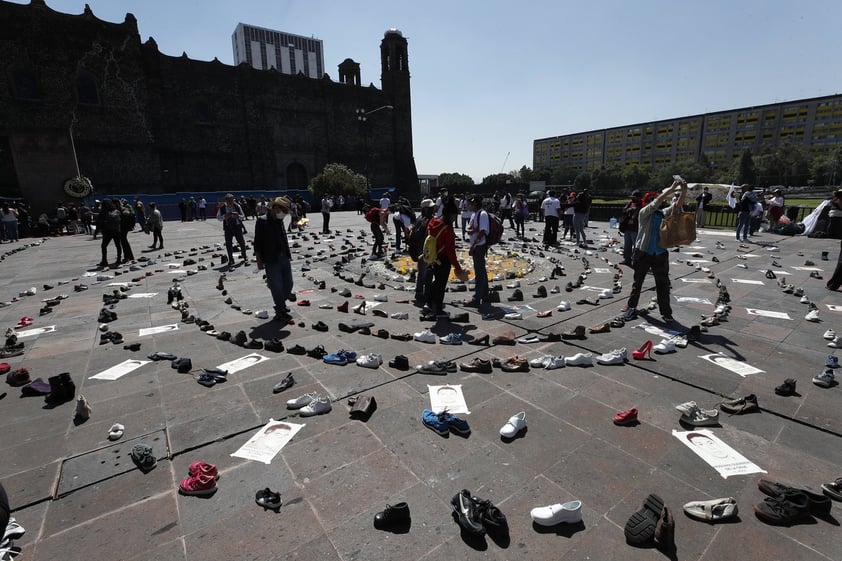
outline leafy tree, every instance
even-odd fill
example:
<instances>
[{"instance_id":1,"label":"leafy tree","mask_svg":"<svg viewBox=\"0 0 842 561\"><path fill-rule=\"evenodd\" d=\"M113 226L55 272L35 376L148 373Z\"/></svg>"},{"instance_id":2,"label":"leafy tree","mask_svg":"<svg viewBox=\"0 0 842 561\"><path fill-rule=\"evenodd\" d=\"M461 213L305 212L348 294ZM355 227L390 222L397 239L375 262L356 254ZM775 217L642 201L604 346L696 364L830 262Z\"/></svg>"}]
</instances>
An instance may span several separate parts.
<instances>
[{"instance_id":1,"label":"leafy tree","mask_svg":"<svg viewBox=\"0 0 842 561\"><path fill-rule=\"evenodd\" d=\"M635 190L645 190L650 180L650 172L649 168L638 164L632 164L625 167L623 171L623 179L626 191L630 193Z\"/></svg>"},{"instance_id":2,"label":"leafy tree","mask_svg":"<svg viewBox=\"0 0 842 561\"><path fill-rule=\"evenodd\" d=\"M538 180L537 175L532 169L525 165L519 170L509 173L514 177L517 182L522 183L528 185L531 181Z\"/></svg>"},{"instance_id":3,"label":"leafy tree","mask_svg":"<svg viewBox=\"0 0 842 561\"><path fill-rule=\"evenodd\" d=\"M624 184L622 170L617 164L612 164L608 166L596 169L591 173L592 185L594 191L607 194L612 193L621 193L624 189Z\"/></svg>"},{"instance_id":4,"label":"leafy tree","mask_svg":"<svg viewBox=\"0 0 842 561\"><path fill-rule=\"evenodd\" d=\"M308 188L315 200L320 200L325 193L332 194L343 193L347 195L360 196L368 197L369 190L366 179L364 176L353 171L344 164L336 163L331 163L326 165L321 174L318 175L313 178Z\"/></svg>"},{"instance_id":5,"label":"leafy tree","mask_svg":"<svg viewBox=\"0 0 842 561\"><path fill-rule=\"evenodd\" d=\"M475 184L473 178L467 175L459 173L444 173L439 175L438 183L441 188L448 188L471 187Z\"/></svg>"},{"instance_id":6,"label":"leafy tree","mask_svg":"<svg viewBox=\"0 0 842 561\"><path fill-rule=\"evenodd\" d=\"M535 176L533 180L542 181L549 183L551 183L553 175L552 169L548 168L543 168L539 170L536 170L534 173Z\"/></svg>"},{"instance_id":7,"label":"leafy tree","mask_svg":"<svg viewBox=\"0 0 842 561\"><path fill-rule=\"evenodd\" d=\"M756 184L758 177L757 170L753 160L751 149L746 149L743 152L739 160L739 165L737 179L737 184Z\"/></svg>"},{"instance_id":8,"label":"leafy tree","mask_svg":"<svg viewBox=\"0 0 842 561\"><path fill-rule=\"evenodd\" d=\"M516 181L512 175L508 173L498 173L500 174L495 174L484 177L482 181L482 185L503 185L511 183L515 183Z\"/></svg>"},{"instance_id":9,"label":"leafy tree","mask_svg":"<svg viewBox=\"0 0 842 561\"><path fill-rule=\"evenodd\" d=\"M553 169L549 183L555 185L568 185L573 184L578 172L570 168L562 166L558 168Z\"/></svg>"},{"instance_id":10,"label":"leafy tree","mask_svg":"<svg viewBox=\"0 0 842 561\"><path fill-rule=\"evenodd\" d=\"M815 155L812 160L810 171L811 177L815 184L834 186L839 185L842 180L842 146L838 146L829 153Z\"/></svg>"},{"instance_id":11,"label":"leafy tree","mask_svg":"<svg viewBox=\"0 0 842 561\"><path fill-rule=\"evenodd\" d=\"M582 172L576 176L573 182L574 188L578 193L585 189L589 189L592 184L592 175L588 172Z\"/></svg>"}]
</instances>

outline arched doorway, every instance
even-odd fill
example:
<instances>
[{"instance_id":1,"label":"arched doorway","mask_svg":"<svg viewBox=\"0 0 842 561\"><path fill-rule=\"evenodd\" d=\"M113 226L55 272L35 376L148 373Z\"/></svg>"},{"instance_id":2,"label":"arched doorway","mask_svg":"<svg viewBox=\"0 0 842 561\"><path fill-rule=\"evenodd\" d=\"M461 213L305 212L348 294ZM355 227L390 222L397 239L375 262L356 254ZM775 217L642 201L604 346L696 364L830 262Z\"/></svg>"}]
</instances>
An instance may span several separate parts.
<instances>
[{"instance_id":1,"label":"arched doorway","mask_svg":"<svg viewBox=\"0 0 842 561\"><path fill-rule=\"evenodd\" d=\"M304 166L299 163L295 162L288 165L286 170L287 184L287 189L306 189L308 185L308 181L307 172Z\"/></svg>"}]
</instances>

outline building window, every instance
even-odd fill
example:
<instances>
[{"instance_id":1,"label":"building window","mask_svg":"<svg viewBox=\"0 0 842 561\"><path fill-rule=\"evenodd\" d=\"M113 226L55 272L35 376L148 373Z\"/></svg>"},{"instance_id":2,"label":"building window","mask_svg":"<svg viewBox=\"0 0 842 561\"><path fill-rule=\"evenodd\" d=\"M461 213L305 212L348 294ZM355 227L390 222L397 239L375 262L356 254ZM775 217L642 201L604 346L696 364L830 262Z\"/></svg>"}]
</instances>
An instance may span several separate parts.
<instances>
[{"instance_id":1,"label":"building window","mask_svg":"<svg viewBox=\"0 0 842 561\"><path fill-rule=\"evenodd\" d=\"M92 75L85 71L80 71L79 75L77 76L75 85L77 101L79 104L90 105L100 105L96 81Z\"/></svg>"}]
</instances>

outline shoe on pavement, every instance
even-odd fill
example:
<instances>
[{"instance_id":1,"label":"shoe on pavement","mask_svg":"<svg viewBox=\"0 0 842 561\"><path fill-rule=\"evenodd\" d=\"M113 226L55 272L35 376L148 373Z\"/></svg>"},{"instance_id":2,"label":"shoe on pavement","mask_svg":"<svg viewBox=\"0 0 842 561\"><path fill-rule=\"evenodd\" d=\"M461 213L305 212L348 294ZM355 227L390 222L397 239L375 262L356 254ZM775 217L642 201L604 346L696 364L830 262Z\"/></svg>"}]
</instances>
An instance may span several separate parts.
<instances>
[{"instance_id":1,"label":"shoe on pavement","mask_svg":"<svg viewBox=\"0 0 842 561\"><path fill-rule=\"evenodd\" d=\"M797 492L790 492L777 497L768 497L754 507L756 517L765 522L778 525L790 525L795 522L810 519L809 499L806 494Z\"/></svg>"},{"instance_id":2,"label":"shoe on pavement","mask_svg":"<svg viewBox=\"0 0 842 561\"><path fill-rule=\"evenodd\" d=\"M667 354L676 352L675 347L675 343L670 339L664 339L659 343L653 346L652 349L655 353L660 354Z\"/></svg>"},{"instance_id":3,"label":"shoe on pavement","mask_svg":"<svg viewBox=\"0 0 842 561\"><path fill-rule=\"evenodd\" d=\"M268 488L258 491L255 496L255 502L257 504L265 509L273 510L277 512L280 508L282 503L280 493L274 492Z\"/></svg>"},{"instance_id":4,"label":"shoe on pavement","mask_svg":"<svg viewBox=\"0 0 842 561\"><path fill-rule=\"evenodd\" d=\"M621 365L625 363L627 359L627 352L626 348L620 348L598 356L596 360L598 364L607 365Z\"/></svg>"},{"instance_id":5,"label":"shoe on pavement","mask_svg":"<svg viewBox=\"0 0 842 561\"><path fill-rule=\"evenodd\" d=\"M727 400L720 403L719 407L723 411L730 414L739 414L751 412L760 410L756 395L751 394L744 397L731 400Z\"/></svg>"},{"instance_id":6,"label":"shoe on pavement","mask_svg":"<svg viewBox=\"0 0 842 561\"><path fill-rule=\"evenodd\" d=\"M552 357L552 359L543 367L547 370L552 370L562 368L566 366L566 360L564 356L559 355L559 356Z\"/></svg>"},{"instance_id":7,"label":"shoe on pavement","mask_svg":"<svg viewBox=\"0 0 842 561\"><path fill-rule=\"evenodd\" d=\"M370 368L375 369L382 365L383 361L382 356L375 353L367 354L361 356L356 359L356 364L362 367Z\"/></svg>"},{"instance_id":8,"label":"shoe on pavement","mask_svg":"<svg viewBox=\"0 0 842 561\"><path fill-rule=\"evenodd\" d=\"M780 498L786 495L795 493L805 495L808 501L808 506L810 513L819 516L825 516L829 514L832 508L832 504L828 497L821 492L810 487L793 487L769 480L763 479L758 480L758 489L765 494L771 497Z\"/></svg>"},{"instance_id":9,"label":"shoe on pavement","mask_svg":"<svg viewBox=\"0 0 842 561\"><path fill-rule=\"evenodd\" d=\"M411 521L411 517L409 508L407 502L400 502L393 505L387 505L383 511L377 513L374 518L374 527L380 529L410 525Z\"/></svg>"},{"instance_id":10,"label":"shoe on pavement","mask_svg":"<svg viewBox=\"0 0 842 561\"><path fill-rule=\"evenodd\" d=\"M289 409L299 409L307 405L315 399L319 397L319 394L316 392L311 392L289 400L286 403L286 407Z\"/></svg>"},{"instance_id":11,"label":"shoe on pavement","mask_svg":"<svg viewBox=\"0 0 842 561\"><path fill-rule=\"evenodd\" d=\"M504 426L500 428L499 432L502 437L511 439L515 438L518 434L526 428L526 415L524 411L521 411L509 419Z\"/></svg>"},{"instance_id":12,"label":"shoe on pavement","mask_svg":"<svg viewBox=\"0 0 842 561\"><path fill-rule=\"evenodd\" d=\"M839 361L837 356L833 354L831 354L827 356L826 365L824 365L828 368L837 368L839 365Z\"/></svg>"},{"instance_id":13,"label":"shoe on pavement","mask_svg":"<svg viewBox=\"0 0 842 561\"><path fill-rule=\"evenodd\" d=\"M442 436L449 434L448 420L453 416L446 412L436 413L428 409L424 409L422 413L422 424Z\"/></svg>"},{"instance_id":14,"label":"shoe on pavement","mask_svg":"<svg viewBox=\"0 0 842 561\"><path fill-rule=\"evenodd\" d=\"M273 387L273 393L279 393L291 387L295 384L295 380L291 373L290 373L285 377Z\"/></svg>"},{"instance_id":15,"label":"shoe on pavement","mask_svg":"<svg viewBox=\"0 0 842 561\"><path fill-rule=\"evenodd\" d=\"M842 501L842 478L837 478L834 482L822 484L821 487L824 495L836 501Z\"/></svg>"},{"instance_id":16,"label":"shoe on pavement","mask_svg":"<svg viewBox=\"0 0 842 561\"><path fill-rule=\"evenodd\" d=\"M423 330L414 334L414 340L425 343L435 343L437 338L435 334L428 330Z\"/></svg>"},{"instance_id":17,"label":"shoe on pavement","mask_svg":"<svg viewBox=\"0 0 842 561\"><path fill-rule=\"evenodd\" d=\"M796 392L796 379L787 378L781 385L775 387L775 393L782 396L793 396Z\"/></svg>"},{"instance_id":18,"label":"shoe on pavement","mask_svg":"<svg viewBox=\"0 0 842 561\"><path fill-rule=\"evenodd\" d=\"M637 423L638 421L638 408L632 408L625 411L620 412L614 415L613 420L614 424L620 426L625 426Z\"/></svg>"},{"instance_id":19,"label":"shoe on pavement","mask_svg":"<svg viewBox=\"0 0 842 561\"><path fill-rule=\"evenodd\" d=\"M475 503L469 491L464 489L452 498L451 502L456 519L460 527L472 534L479 536L483 536L486 531L479 518Z\"/></svg>"},{"instance_id":20,"label":"shoe on pavement","mask_svg":"<svg viewBox=\"0 0 842 561\"><path fill-rule=\"evenodd\" d=\"M823 335L823 338L827 340L833 340L836 336L836 332L832 329L827 329Z\"/></svg>"},{"instance_id":21,"label":"shoe on pavement","mask_svg":"<svg viewBox=\"0 0 842 561\"><path fill-rule=\"evenodd\" d=\"M577 353L569 357L565 357L565 364L568 366L593 366L593 355L589 353Z\"/></svg>"},{"instance_id":22,"label":"shoe on pavement","mask_svg":"<svg viewBox=\"0 0 842 561\"><path fill-rule=\"evenodd\" d=\"M216 481L215 477L199 474L195 476L189 476L181 480L179 484L179 492L185 495L204 496L212 494L216 491Z\"/></svg>"},{"instance_id":23,"label":"shoe on pavement","mask_svg":"<svg viewBox=\"0 0 842 561\"><path fill-rule=\"evenodd\" d=\"M330 400L327 396L319 396L314 399L308 404L301 408L299 411L300 416L304 417L325 414L332 410L332 406Z\"/></svg>"},{"instance_id":24,"label":"shoe on pavement","mask_svg":"<svg viewBox=\"0 0 842 561\"><path fill-rule=\"evenodd\" d=\"M826 369L819 373L814 376L812 380L815 385L826 388L830 387L836 384L834 371L830 368L826 368Z\"/></svg>"},{"instance_id":25,"label":"shoe on pavement","mask_svg":"<svg viewBox=\"0 0 842 561\"><path fill-rule=\"evenodd\" d=\"M476 357L469 363L460 363L460 369L465 372L486 373L492 373L492 366L490 361L477 357Z\"/></svg>"},{"instance_id":26,"label":"shoe on pavement","mask_svg":"<svg viewBox=\"0 0 842 561\"><path fill-rule=\"evenodd\" d=\"M718 418L719 416L719 411L714 409L707 411L698 408L680 416L680 421L688 425L696 427L703 426L714 426L719 424Z\"/></svg>"},{"instance_id":27,"label":"shoe on pavement","mask_svg":"<svg viewBox=\"0 0 842 561\"><path fill-rule=\"evenodd\" d=\"M554 526L562 523L575 524L582 522L582 502L578 500L569 502L534 508L530 511L530 515L534 523L543 526Z\"/></svg>"},{"instance_id":28,"label":"shoe on pavement","mask_svg":"<svg viewBox=\"0 0 842 561\"><path fill-rule=\"evenodd\" d=\"M439 341L441 344L448 345L461 345L463 341L461 332L452 332L447 335L440 338Z\"/></svg>"},{"instance_id":29,"label":"shoe on pavement","mask_svg":"<svg viewBox=\"0 0 842 561\"><path fill-rule=\"evenodd\" d=\"M625 537L628 544L637 547L644 547L652 545L654 541L655 530L664 508L664 502L658 495L650 494L645 500L641 508L630 516L625 525L624 530Z\"/></svg>"},{"instance_id":30,"label":"shoe on pavement","mask_svg":"<svg viewBox=\"0 0 842 561\"><path fill-rule=\"evenodd\" d=\"M714 522L728 519L738 514L738 507L736 501L732 496L727 498L721 498L704 501L695 501L686 503L683 507L684 512L689 516L696 519L705 521Z\"/></svg>"}]
</instances>

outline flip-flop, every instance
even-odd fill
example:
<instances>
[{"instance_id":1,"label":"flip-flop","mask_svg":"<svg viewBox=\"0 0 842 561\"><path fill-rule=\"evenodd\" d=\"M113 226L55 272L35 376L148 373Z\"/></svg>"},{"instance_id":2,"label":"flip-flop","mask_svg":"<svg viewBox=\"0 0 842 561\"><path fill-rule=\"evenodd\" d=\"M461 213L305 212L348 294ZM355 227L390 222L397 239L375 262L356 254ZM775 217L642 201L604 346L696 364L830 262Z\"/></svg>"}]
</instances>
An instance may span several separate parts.
<instances>
[{"instance_id":1,"label":"flip-flop","mask_svg":"<svg viewBox=\"0 0 842 561\"><path fill-rule=\"evenodd\" d=\"M120 439L124 434L125 429L124 425L118 423L114 423L109 430L108 439L114 441Z\"/></svg>"},{"instance_id":2,"label":"flip-flop","mask_svg":"<svg viewBox=\"0 0 842 561\"><path fill-rule=\"evenodd\" d=\"M15 325L15 328L18 329L25 327L27 327L33 324L34 320L32 317L28 317L26 316L21 318L19 322Z\"/></svg>"}]
</instances>

